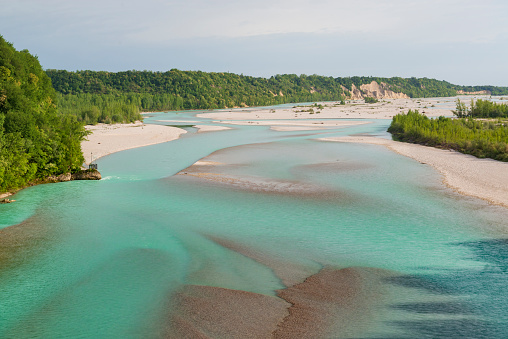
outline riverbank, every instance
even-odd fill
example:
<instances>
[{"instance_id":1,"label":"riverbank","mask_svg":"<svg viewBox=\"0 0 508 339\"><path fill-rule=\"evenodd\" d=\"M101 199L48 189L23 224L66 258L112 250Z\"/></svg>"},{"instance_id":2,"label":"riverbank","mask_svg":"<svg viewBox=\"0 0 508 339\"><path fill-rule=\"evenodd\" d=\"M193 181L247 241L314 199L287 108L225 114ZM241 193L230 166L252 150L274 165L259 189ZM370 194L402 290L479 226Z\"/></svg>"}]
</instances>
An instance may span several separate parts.
<instances>
[{"instance_id":1,"label":"riverbank","mask_svg":"<svg viewBox=\"0 0 508 339\"><path fill-rule=\"evenodd\" d=\"M188 131L176 127L159 125L146 125L141 122L137 122L133 124L116 124L112 125L104 124L100 124L92 126L86 126L87 130L93 133L88 135L86 140L81 143L81 147L85 158L85 163L89 164L91 160L95 160L101 157L117 152L129 149L140 147L171 141L177 139Z\"/></svg>"},{"instance_id":2,"label":"riverbank","mask_svg":"<svg viewBox=\"0 0 508 339\"><path fill-rule=\"evenodd\" d=\"M431 147L366 136L352 136L348 137L326 138L318 139L324 141L363 143L381 145L386 147L402 155L412 158L421 163L430 165L443 175L443 182L449 187L462 194L475 197L489 201L491 203L508 207L508 167L508 163L497 161L490 159L480 159L470 155L466 155L455 151L439 149Z\"/></svg>"},{"instance_id":3,"label":"riverbank","mask_svg":"<svg viewBox=\"0 0 508 339\"><path fill-rule=\"evenodd\" d=\"M85 126L86 130L93 132L84 139L81 143L81 147L87 166L93 160L117 152L125 150L174 140L179 138L179 136L188 132L178 127L158 125L146 125L139 121L132 124L102 124ZM71 180L70 174L63 174L57 177L51 177L31 183L24 188L38 184L65 181ZM0 192L0 201L15 194L20 189L9 192Z\"/></svg>"}]
</instances>

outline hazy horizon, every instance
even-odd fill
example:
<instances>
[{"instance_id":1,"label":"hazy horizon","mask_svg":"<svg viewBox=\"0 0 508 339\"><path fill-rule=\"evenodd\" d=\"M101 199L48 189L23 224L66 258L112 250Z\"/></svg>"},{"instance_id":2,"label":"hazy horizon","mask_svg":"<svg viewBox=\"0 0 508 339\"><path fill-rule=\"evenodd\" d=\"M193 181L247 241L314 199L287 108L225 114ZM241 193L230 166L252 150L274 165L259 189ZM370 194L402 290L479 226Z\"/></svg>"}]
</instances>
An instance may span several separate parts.
<instances>
[{"instance_id":1,"label":"hazy horizon","mask_svg":"<svg viewBox=\"0 0 508 339\"><path fill-rule=\"evenodd\" d=\"M140 3L131 0L91 1L80 3L52 0L41 2L33 0L7 1L1 0L0 34L18 50L27 49L38 57L44 69L91 70L116 72L131 70L167 71L173 69L213 72L228 72L259 77L268 77L278 74L314 74L337 77L360 76L389 77L424 77L447 81L459 85L485 85L508 86L508 68L502 66L508 53L508 26L504 22L508 11L508 4L499 0L493 0L480 4L474 1L436 0L421 2L402 0L364 1L361 6L350 2L325 0L315 1L289 1L285 0L245 2L191 0L186 2L150 0Z\"/></svg>"}]
</instances>

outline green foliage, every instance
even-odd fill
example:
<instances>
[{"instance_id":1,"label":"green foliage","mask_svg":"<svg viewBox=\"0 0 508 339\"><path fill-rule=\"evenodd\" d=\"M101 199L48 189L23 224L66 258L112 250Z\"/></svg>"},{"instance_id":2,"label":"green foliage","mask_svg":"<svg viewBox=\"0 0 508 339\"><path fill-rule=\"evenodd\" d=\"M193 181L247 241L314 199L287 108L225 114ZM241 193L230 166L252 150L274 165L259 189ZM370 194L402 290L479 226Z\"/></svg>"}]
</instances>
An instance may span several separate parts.
<instances>
[{"instance_id":1,"label":"green foliage","mask_svg":"<svg viewBox=\"0 0 508 339\"><path fill-rule=\"evenodd\" d=\"M376 103L379 101L376 98L372 97L365 97L365 103L372 104L372 103Z\"/></svg>"},{"instance_id":2,"label":"green foliage","mask_svg":"<svg viewBox=\"0 0 508 339\"><path fill-rule=\"evenodd\" d=\"M491 102L493 101L479 99L475 102L471 101L470 112L470 116L480 118L508 118L508 104L499 103Z\"/></svg>"},{"instance_id":3,"label":"green foliage","mask_svg":"<svg viewBox=\"0 0 508 339\"><path fill-rule=\"evenodd\" d=\"M437 119L431 119L416 111L409 110L408 114L399 114L394 117L388 131L392 134L393 138L402 141L449 149L453 149L463 153L470 154L482 158L490 158L502 161L508 161L508 124L504 123L500 120L496 121L482 121L471 118L463 118L455 119L440 117Z\"/></svg>"},{"instance_id":4,"label":"green foliage","mask_svg":"<svg viewBox=\"0 0 508 339\"><path fill-rule=\"evenodd\" d=\"M497 103L487 100L479 99L475 101L472 98L471 103L469 108L457 98L456 110L452 111L455 116L460 117L490 118L508 118L508 105L503 103Z\"/></svg>"},{"instance_id":5,"label":"green foliage","mask_svg":"<svg viewBox=\"0 0 508 339\"><path fill-rule=\"evenodd\" d=\"M13 46L0 36L0 192L20 188L27 185L29 181L40 179L53 174L58 174L79 169L83 161L80 148L80 143L85 134L84 127L73 118L68 116L60 116L55 105L56 93L51 84L51 80L42 69L36 57L32 56L27 50L16 51Z\"/></svg>"},{"instance_id":6,"label":"green foliage","mask_svg":"<svg viewBox=\"0 0 508 339\"><path fill-rule=\"evenodd\" d=\"M354 84L357 88L364 84L369 84L373 81L386 84L392 91L404 93L411 97L440 97L457 95L457 91L472 89L429 78L403 78L355 77L337 78L314 75L309 76L289 74L273 76L267 79L227 73L209 73L198 71L182 71L174 69L167 72L131 71L114 73L110 72L46 70L55 88L63 96L58 96L62 112L75 114L79 120L91 124L99 122L127 122L140 118L134 114L143 111L184 110L199 109L215 109L250 106L261 106L300 102L325 101L344 101L344 89L349 92ZM500 93L508 89L489 87L491 91L495 90Z\"/></svg>"},{"instance_id":7,"label":"green foliage","mask_svg":"<svg viewBox=\"0 0 508 339\"><path fill-rule=\"evenodd\" d=\"M98 123L125 123L134 122L138 120L142 120L142 116L139 112L143 110L142 99L147 99L143 95L137 94L91 94L87 93L81 94L71 94L65 95L57 93L58 105L58 109L61 115L74 115L78 121L88 125L94 125ZM147 109L150 110L157 110L155 109Z\"/></svg>"},{"instance_id":8,"label":"green foliage","mask_svg":"<svg viewBox=\"0 0 508 339\"><path fill-rule=\"evenodd\" d=\"M59 98L61 113L74 113L79 120L89 124L100 122L126 122L141 118L135 114L144 111L185 110L200 109L216 109L251 106L262 106L300 102L325 101L344 101L344 88L347 96L353 85L357 87L375 81L379 84L383 83L395 92L404 93L411 97L432 97L455 96L459 90L466 90L465 87L453 85L447 82L424 78L401 78L357 77L337 78L314 75L309 76L289 74L273 76L267 79L227 73L209 73L198 71L182 71L173 69L167 72L131 71L114 73L110 72L47 70L55 89L62 94Z\"/></svg>"},{"instance_id":9,"label":"green foliage","mask_svg":"<svg viewBox=\"0 0 508 339\"><path fill-rule=\"evenodd\" d=\"M457 98L456 105L456 110L452 110L452 113L456 116L460 118L466 117L469 116L470 112L468 110L466 105L458 99Z\"/></svg>"},{"instance_id":10,"label":"green foliage","mask_svg":"<svg viewBox=\"0 0 508 339\"><path fill-rule=\"evenodd\" d=\"M134 105L141 111L181 110L202 109L217 109L230 107L258 106L272 105L295 102L324 101L341 100L343 93L341 86L331 77L296 75L277 75L268 79L251 77L229 73L209 73L197 71L181 71L174 69L167 72L131 71L115 73L84 71L72 72L56 70L46 70L47 74L51 77L54 86L57 91L65 95L94 94L98 100L108 100L112 98L124 105Z\"/></svg>"},{"instance_id":11,"label":"green foliage","mask_svg":"<svg viewBox=\"0 0 508 339\"><path fill-rule=\"evenodd\" d=\"M466 92L472 92L470 93L485 91L490 92L490 94L495 96L508 95L508 87L485 86L484 86L461 86L461 90L462 90Z\"/></svg>"}]
</instances>

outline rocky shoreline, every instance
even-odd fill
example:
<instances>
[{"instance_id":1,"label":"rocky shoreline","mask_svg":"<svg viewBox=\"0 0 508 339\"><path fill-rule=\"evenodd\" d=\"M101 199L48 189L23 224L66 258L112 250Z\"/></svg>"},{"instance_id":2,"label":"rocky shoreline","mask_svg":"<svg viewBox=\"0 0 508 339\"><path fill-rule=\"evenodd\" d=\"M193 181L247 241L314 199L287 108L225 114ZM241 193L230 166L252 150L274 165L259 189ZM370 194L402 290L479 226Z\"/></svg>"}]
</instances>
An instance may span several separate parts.
<instances>
[{"instance_id":1,"label":"rocky shoreline","mask_svg":"<svg viewBox=\"0 0 508 339\"><path fill-rule=\"evenodd\" d=\"M50 176L44 179L40 179L36 181L30 182L27 187L35 186L36 185L50 183L65 182L75 180L101 180L101 175L99 171L94 169L86 169L73 173L64 173L57 176ZM11 203L15 201L7 198L20 190L16 190L15 192L8 192L0 193L0 203Z\"/></svg>"}]
</instances>

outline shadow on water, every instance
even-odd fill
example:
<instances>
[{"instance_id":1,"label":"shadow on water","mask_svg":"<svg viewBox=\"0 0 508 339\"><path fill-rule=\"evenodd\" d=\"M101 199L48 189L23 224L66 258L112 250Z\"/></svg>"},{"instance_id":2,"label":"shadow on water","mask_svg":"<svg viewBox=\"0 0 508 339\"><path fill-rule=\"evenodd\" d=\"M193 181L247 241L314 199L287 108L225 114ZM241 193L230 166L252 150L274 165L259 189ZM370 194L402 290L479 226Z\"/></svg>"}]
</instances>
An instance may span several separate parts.
<instances>
[{"instance_id":1,"label":"shadow on water","mask_svg":"<svg viewBox=\"0 0 508 339\"><path fill-rule=\"evenodd\" d=\"M479 263L478 267L469 269L452 269L433 274L407 275L393 277L386 279L389 284L415 290L415 293L423 292L438 296L450 297L451 302L420 302L400 303L391 305L391 309L407 312L413 315L410 320L401 320L389 321L389 325L404 331L409 336L399 336L396 338L508 338L508 239L492 239L479 241L456 243L450 245L465 247L470 250L471 257L465 259L471 259Z\"/></svg>"}]
</instances>

